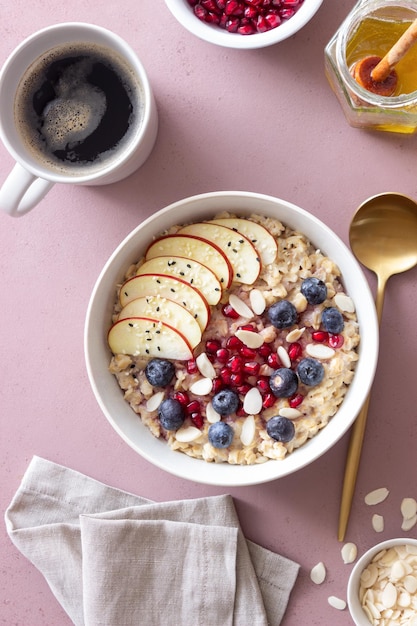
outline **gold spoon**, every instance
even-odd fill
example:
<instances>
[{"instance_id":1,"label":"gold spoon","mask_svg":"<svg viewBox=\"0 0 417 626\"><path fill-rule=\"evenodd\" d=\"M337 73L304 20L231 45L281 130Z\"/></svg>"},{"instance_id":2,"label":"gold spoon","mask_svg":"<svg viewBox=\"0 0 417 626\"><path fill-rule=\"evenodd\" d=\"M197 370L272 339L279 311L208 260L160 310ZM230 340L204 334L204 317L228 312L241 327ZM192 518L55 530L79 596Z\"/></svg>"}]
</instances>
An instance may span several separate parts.
<instances>
[{"instance_id":1,"label":"gold spoon","mask_svg":"<svg viewBox=\"0 0 417 626\"><path fill-rule=\"evenodd\" d=\"M358 260L366 267L374 272L377 277L376 309L379 323L381 322L386 282L391 276L410 269L417 264L417 203L407 196L396 193L383 193L370 198L360 205L352 219L349 235L351 249ZM347 456L340 510L338 536L339 541L344 541L356 482L365 430L370 394L367 398L352 427Z\"/></svg>"}]
</instances>

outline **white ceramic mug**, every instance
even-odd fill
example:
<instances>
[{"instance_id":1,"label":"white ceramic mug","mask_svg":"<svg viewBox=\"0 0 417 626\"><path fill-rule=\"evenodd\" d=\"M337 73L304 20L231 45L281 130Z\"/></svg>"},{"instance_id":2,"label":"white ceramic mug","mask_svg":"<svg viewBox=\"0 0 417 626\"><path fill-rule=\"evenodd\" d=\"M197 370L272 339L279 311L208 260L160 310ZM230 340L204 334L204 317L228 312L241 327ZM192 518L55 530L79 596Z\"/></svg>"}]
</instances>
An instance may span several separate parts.
<instances>
[{"instance_id":1,"label":"white ceramic mug","mask_svg":"<svg viewBox=\"0 0 417 626\"><path fill-rule=\"evenodd\" d=\"M68 183L80 185L104 185L126 178L143 164L153 149L158 129L158 115L152 89L144 69L136 54L124 40L110 31L99 26L81 23L62 23L38 31L22 42L7 59L0 73L0 137L16 163L0 190L0 208L14 216L24 215L38 204L55 183ZM104 154L111 154L111 158L100 158L91 165L92 160L68 165L68 161L61 166L53 163L28 141L28 134L21 130L26 127L33 131L30 122L23 124L17 111L16 95L22 84L26 85L34 63L56 51L67 47L69 57L79 50L85 50L85 46L110 56L129 76L129 93L135 92L131 99L133 115L130 119L129 134ZM51 129L59 110L59 105L48 103L48 112L42 122L42 129ZM103 111L109 108L106 98L100 90L89 86L90 94L99 99L93 105L100 104L100 121L104 116ZM87 119L91 119L91 108L82 102L81 107ZM71 94L68 98L72 108L70 113L74 113L74 100ZM67 123L69 113L61 113L61 120ZM65 142L68 136L61 133L61 140ZM78 121L77 132L83 134ZM77 92L78 100L83 97ZM58 98L63 98L60 91ZM119 110L115 105L113 111Z\"/></svg>"}]
</instances>

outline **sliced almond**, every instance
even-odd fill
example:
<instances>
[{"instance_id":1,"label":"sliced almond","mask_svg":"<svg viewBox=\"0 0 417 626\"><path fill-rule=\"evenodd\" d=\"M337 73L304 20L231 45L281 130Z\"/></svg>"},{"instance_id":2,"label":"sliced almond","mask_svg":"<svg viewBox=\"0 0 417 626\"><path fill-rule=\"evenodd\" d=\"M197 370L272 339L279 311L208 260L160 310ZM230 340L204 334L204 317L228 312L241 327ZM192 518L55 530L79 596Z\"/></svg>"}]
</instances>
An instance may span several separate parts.
<instances>
[{"instance_id":1,"label":"sliced almond","mask_svg":"<svg viewBox=\"0 0 417 626\"><path fill-rule=\"evenodd\" d=\"M376 533L377 532L383 532L384 528L384 520L383 516L378 514L374 514L372 517L372 526Z\"/></svg>"},{"instance_id":2,"label":"sliced almond","mask_svg":"<svg viewBox=\"0 0 417 626\"><path fill-rule=\"evenodd\" d=\"M417 501L413 498L403 498L402 502L401 503L401 513L404 519L407 520L413 518L417 513Z\"/></svg>"},{"instance_id":3,"label":"sliced almond","mask_svg":"<svg viewBox=\"0 0 417 626\"><path fill-rule=\"evenodd\" d=\"M323 562L319 562L311 569L310 573L310 577L312 581L316 584L322 584L324 581L326 577L326 570L325 566Z\"/></svg>"},{"instance_id":4,"label":"sliced almond","mask_svg":"<svg viewBox=\"0 0 417 626\"><path fill-rule=\"evenodd\" d=\"M278 412L279 416L288 418L289 419L295 419L299 418L302 414L299 410L294 408L288 407L281 407Z\"/></svg>"},{"instance_id":5,"label":"sliced almond","mask_svg":"<svg viewBox=\"0 0 417 626\"><path fill-rule=\"evenodd\" d=\"M286 341L290 343L292 343L298 341L303 334L305 330L305 327L301 327L303 328L298 328L291 331L286 335Z\"/></svg>"},{"instance_id":6,"label":"sliced almond","mask_svg":"<svg viewBox=\"0 0 417 626\"><path fill-rule=\"evenodd\" d=\"M264 342L264 337L260 334L256 332L248 330L240 329L235 332L235 336L243 342L247 347L255 349L260 347Z\"/></svg>"},{"instance_id":7,"label":"sliced almond","mask_svg":"<svg viewBox=\"0 0 417 626\"><path fill-rule=\"evenodd\" d=\"M356 559L357 555L357 545L351 542L349 542L345 544L344 545L341 550L342 559L345 564L353 563Z\"/></svg>"},{"instance_id":8,"label":"sliced almond","mask_svg":"<svg viewBox=\"0 0 417 626\"><path fill-rule=\"evenodd\" d=\"M255 418L253 415L248 415L243 422L240 437L242 444L246 446L250 445L253 441L255 436L256 431L256 427Z\"/></svg>"},{"instance_id":9,"label":"sliced almond","mask_svg":"<svg viewBox=\"0 0 417 626\"><path fill-rule=\"evenodd\" d=\"M196 364L201 374L206 378L214 379L216 375L216 372L213 366L206 353L204 352L197 356L196 360Z\"/></svg>"},{"instance_id":10,"label":"sliced almond","mask_svg":"<svg viewBox=\"0 0 417 626\"><path fill-rule=\"evenodd\" d=\"M404 531L408 531L412 529L415 526L417 522L417 514L412 517L407 519L403 519L402 526L401 524L401 529Z\"/></svg>"},{"instance_id":11,"label":"sliced almond","mask_svg":"<svg viewBox=\"0 0 417 626\"><path fill-rule=\"evenodd\" d=\"M355 311L355 306L352 298L343 293L337 293L334 298L334 301L337 307L342 311L352 313Z\"/></svg>"},{"instance_id":12,"label":"sliced almond","mask_svg":"<svg viewBox=\"0 0 417 626\"><path fill-rule=\"evenodd\" d=\"M263 401L262 396L258 388L252 387L247 393L244 398L243 404L243 408L245 412L249 415L257 415L262 409L262 403Z\"/></svg>"},{"instance_id":13,"label":"sliced almond","mask_svg":"<svg viewBox=\"0 0 417 626\"><path fill-rule=\"evenodd\" d=\"M305 350L308 355L319 360L328 360L332 358L336 351L332 348L323 344L308 343Z\"/></svg>"},{"instance_id":14,"label":"sliced almond","mask_svg":"<svg viewBox=\"0 0 417 626\"><path fill-rule=\"evenodd\" d=\"M262 292L257 289L251 289L249 296L251 307L253 311L256 315L261 315L264 311L266 306L266 302Z\"/></svg>"},{"instance_id":15,"label":"sliced almond","mask_svg":"<svg viewBox=\"0 0 417 626\"><path fill-rule=\"evenodd\" d=\"M221 416L218 412L217 413L213 407L211 402L209 402L206 407L206 417L208 422L211 423L215 423L221 420Z\"/></svg>"},{"instance_id":16,"label":"sliced almond","mask_svg":"<svg viewBox=\"0 0 417 626\"><path fill-rule=\"evenodd\" d=\"M213 382L211 378L201 378L191 384L190 391L194 394L200 396L204 396L209 394L212 390Z\"/></svg>"},{"instance_id":17,"label":"sliced almond","mask_svg":"<svg viewBox=\"0 0 417 626\"><path fill-rule=\"evenodd\" d=\"M279 358L281 362L284 367L289 368L291 367L291 360L286 349L282 345L278 347L277 352Z\"/></svg>"},{"instance_id":18,"label":"sliced almond","mask_svg":"<svg viewBox=\"0 0 417 626\"><path fill-rule=\"evenodd\" d=\"M146 405L146 409L150 412L156 411L163 400L165 396L165 392L163 390L152 395L147 401Z\"/></svg>"},{"instance_id":19,"label":"sliced almond","mask_svg":"<svg viewBox=\"0 0 417 626\"><path fill-rule=\"evenodd\" d=\"M336 609L340 610L344 610L346 607L346 602L342 599L335 596L330 596L329 595L328 600L329 605Z\"/></svg>"},{"instance_id":20,"label":"sliced almond","mask_svg":"<svg viewBox=\"0 0 417 626\"><path fill-rule=\"evenodd\" d=\"M370 492L365 496L364 500L367 505L374 505L378 504L382 502L386 499L389 494L389 490L386 487L380 488L374 490Z\"/></svg>"},{"instance_id":21,"label":"sliced almond","mask_svg":"<svg viewBox=\"0 0 417 626\"><path fill-rule=\"evenodd\" d=\"M240 316L245 318L250 319L254 317L254 313L253 312L246 303L237 296L235 294L231 294L229 298L229 303L232 307Z\"/></svg>"},{"instance_id":22,"label":"sliced almond","mask_svg":"<svg viewBox=\"0 0 417 626\"><path fill-rule=\"evenodd\" d=\"M199 429L193 426L186 426L182 427L176 431L175 436L176 440L182 443L188 443L194 441L200 437L202 433Z\"/></svg>"}]
</instances>

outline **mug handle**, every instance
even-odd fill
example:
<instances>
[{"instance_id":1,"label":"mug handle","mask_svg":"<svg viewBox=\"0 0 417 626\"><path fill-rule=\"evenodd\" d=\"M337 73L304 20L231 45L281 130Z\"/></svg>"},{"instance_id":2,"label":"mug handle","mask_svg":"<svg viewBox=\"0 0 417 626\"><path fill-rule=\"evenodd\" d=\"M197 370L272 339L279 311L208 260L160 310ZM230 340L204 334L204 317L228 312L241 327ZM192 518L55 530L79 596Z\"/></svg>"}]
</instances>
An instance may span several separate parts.
<instances>
[{"instance_id":1,"label":"mug handle","mask_svg":"<svg viewBox=\"0 0 417 626\"><path fill-rule=\"evenodd\" d=\"M53 182L37 177L25 169L17 162L0 190L0 208L10 215L16 217L24 215L36 206L44 197L54 184Z\"/></svg>"}]
</instances>

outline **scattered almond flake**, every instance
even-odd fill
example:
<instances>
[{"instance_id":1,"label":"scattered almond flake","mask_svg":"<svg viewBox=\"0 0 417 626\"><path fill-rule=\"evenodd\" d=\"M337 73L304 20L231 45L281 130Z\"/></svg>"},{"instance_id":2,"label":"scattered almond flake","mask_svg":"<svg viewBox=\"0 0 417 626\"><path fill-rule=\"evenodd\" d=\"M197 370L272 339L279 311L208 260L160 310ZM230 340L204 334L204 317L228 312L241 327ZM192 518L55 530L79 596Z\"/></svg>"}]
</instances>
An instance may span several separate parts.
<instances>
[{"instance_id":1,"label":"scattered almond flake","mask_svg":"<svg viewBox=\"0 0 417 626\"><path fill-rule=\"evenodd\" d=\"M264 311L266 306L266 302L262 292L258 289L251 289L249 296L250 302L253 312L257 315L261 315Z\"/></svg>"},{"instance_id":2,"label":"scattered almond flake","mask_svg":"<svg viewBox=\"0 0 417 626\"><path fill-rule=\"evenodd\" d=\"M165 392L164 391L160 391L150 397L147 401L146 405L146 409L150 412L156 411L163 400L165 396Z\"/></svg>"},{"instance_id":3,"label":"scattered almond flake","mask_svg":"<svg viewBox=\"0 0 417 626\"><path fill-rule=\"evenodd\" d=\"M386 499L389 494L389 489L382 487L384 488L379 488L374 490L370 492L365 496L364 500L367 505L374 505L378 504L382 502Z\"/></svg>"},{"instance_id":4,"label":"scattered almond flake","mask_svg":"<svg viewBox=\"0 0 417 626\"><path fill-rule=\"evenodd\" d=\"M417 591L417 576L415 575L407 575L404 579L403 583L405 588L409 593L414 595Z\"/></svg>"},{"instance_id":5,"label":"scattered almond flake","mask_svg":"<svg viewBox=\"0 0 417 626\"><path fill-rule=\"evenodd\" d=\"M197 356L196 360L196 364L201 374L206 378L214 379L216 376L216 372L213 366L206 353L204 352Z\"/></svg>"},{"instance_id":6,"label":"scattered almond flake","mask_svg":"<svg viewBox=\"0 0 417 626\"><path fill-rule=\"evenodd\" d=\"M407 519L403 519L402 526L401 524L401 529L404 531L408 531L412 529L415 526L417 522L417 514L412 517Z\"/></svg>"},{"instance_id":7,"label":"scattered almond flake","mask_svg":"<svg viewBox=\"0 0 417 626\"><path fill-rule=\"evenodd\" d=\"M280 417L285 417L289 419L295 419L299 418L302 414L298 409L289 407L283 407L279 409L278 413Z\"/></svg>"},{"instance_id":8,"label":"scattered almond flake","mask_svg":"<svg viewBox=\"0 0 417 626\"><path fill-rule=\"evenodd\" d=\"M392 582L388 582L384 588L381 595L381 601L385 608L391 608L395 606L397 602L397 590Z\"/></svg>"},{"instance_id":9,"label":"scattered almond flake","mask_svg":"<svg viewBox=\"0 0 417 626\"><path fill-rule=\"evenodd\" d=\"M332 358L336 351L332 348L323 344L310 343L306 345L305 351L308 355L319 360L327 360Z\"/></svg>"},{"instance_id":10,"label":"scattered almond flake","mask_svg":"<svg viewBox=\"0 0 417 626\"><path fill-rule=\"evenodd\" d=\"M253 312L246 303L234 294L229 295L229 303L232 307L240 316L245 318L250 319L254 317L254 313Z\"/></svg>"},{"instance_id":11,"label":"scattered almond flake","mask_svg":"<svg viewBox=\"0 0 417 626\"><path fill-rule=\"evenodd\" d=\"M310 574L311 581L318 585L323 583L326 577L326 570L325 566L323 562L319 562L311 569Z\"/></svg>"},{"instance_id":12,"label":"scattered almond flake","mask_svg":"<svg viewBox=\"0 0 417 626\"><path fill-rule=\"evenodd\" d=\"M292 343L298 341L303 334L305 330L305 327L301 327L303 328L298 328L291 331L286 335L286 341L290 343Z\"/></svg>"},{"instance_id":13,"label":"scattered almond flake","mask_svg":"<svg viewBox=\"0 0 417 626\"><path fill-rule=\"evenodd\" d=\"M404 519L407 520L413 518L417 513L417 501L413 498L403 498L401 505L401 513Z\"/></svg>"},{"instance_id":14,"label":"scattered almond flake","mask_svg":"<svg viewBox=\"0 0 417 626\"><path fill-rule=\"evenodd\" d=\"M243 342L247 347L256 349L263 345L264 341L264 337L260 334L256 332L248 330L240 329L236 331L235 336Z\"/></svg>"},{"instance_id":15,"label":"scattered almond flake","mask_svg":"<svg viewBox=\"0 0 417 626\"><path fill-rule=\"evenodd\" d=\"M344 610L346 607L346 602L342 599L335 596L330 596L329 595L328 600L329 605L336 609L340 610Z\"/></svg>"},{"instance_id":16,"label":"scattered almond flake","mask_svg":"<svg viewBox=\"0 0 417 626\"><path fill-rule=\"evenodd\" d=\"M255 436L256 431L256 427L255 418L253 415L248 415L245 419L242 426L240 437L242 444L246 446L252 443Z\"/></svg>"},{"instance_id":17,"label":"scattered almond flake","mask_svg":"<svg viewBox=\"0 0 417 626\"><path fill-rule=\"evenodd\" d=\"M291 367L291 360L286 349L282 345L278 347L277 352L279 358L283 366L289 368Z\"/></svg>"},{"instance_id":18,"label":"scattered almond flake","mask_svg":"<svg viewBox=\"0 0 417 626\"><path fill-rule=\"evenodd\" d=\"M383 516L378 514L374 514L372 517L372 526L376 533L377 532L383 532L384 528L384 520Z\"/></svg>"},{"instance_id":19,"label":"scattered almond flake","mask_svg":"<svg viewBox=\"0 0 417 626\"><path fill-rule=\"evenodd\" d=\"M357 555L357 546L353 542L349 542L345 544L344 545L341 550L342 559L345 564L353 563L356 559Z\"/></svg>"},{"instance_id":20,"label":"scattered almond flake","mask_svg":"<svg viewBox=\"0 0 417 626\"><path fill-rule=\"evenodd\" d=\"M342 311L351 313L355 312L355 306L353 301L350 297L343 293L337 293L334 298L334 301L337 307Z\"/></svg>"},{"instance_id":21,"label":"scattered almond flake","mask_svg":"<svg viewBox=\"0 0 417 626\"><path fill-rule=\"evenodd\" d=\"M200 396L204 396L208 394L212 391L213 383L212 378L201 378L191 384L190 391L194 394Z\"/></svg>"},{"instance_id":22,"label":"scattered almond flake","mask_svg":"<svg viewBox=\"0 0 417 626\"><path fill-rule=\"evenodd\" d=\"M209 402L206 407L206 417L208 422L211 423L215 423L221 420L221 415L217 412L214 409L211 402Z\"/></svg>"},{"instance_id":23,"label":"scattered almond flake","mask_svg":"<svg viewBox=\"0 0 417 626\"><path fill-rule=\"evenodd\" d=\"M263 401L262 396L258 388L252 387L247 393L244 398L243 405L243 410L249 415L255 415L259 414L262 409L262 403Z\"/></svg>"},{"instance_id":24,"label":"scattered almond flake","mask_svg":"<svg viewBox=\"0 0 417 626\"><path fill-rule=\"evenodd\" d=\"M374 563L371 562L363 571L360 578L361 586L366 589L372 588L378 578L378 566Z\"/></svg>"},{"instance_id":25,"label":"scattered almond flake","mask_svg":"<svg viewBox=\"0 0 417 626\"><path fill-rule=\"evenodd\" d=\"M200 437L202 433L199 429L193 426L184 426L177 430L175 434L176 440L182 443L186 443L194 441Z\"/></svg>"}]
</instances>

